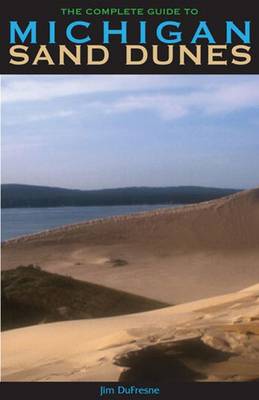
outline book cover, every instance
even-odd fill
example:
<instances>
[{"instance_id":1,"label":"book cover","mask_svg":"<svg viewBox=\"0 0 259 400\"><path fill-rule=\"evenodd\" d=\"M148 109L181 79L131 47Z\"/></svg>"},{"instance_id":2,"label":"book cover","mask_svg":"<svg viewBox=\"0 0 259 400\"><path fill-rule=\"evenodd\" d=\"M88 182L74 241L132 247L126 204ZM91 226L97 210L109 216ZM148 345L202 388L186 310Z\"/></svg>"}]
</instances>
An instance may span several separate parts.
<instances>
[{"instance_id":1,"label":"book cover","mask_svg":"<svg viewBox=\"0 0 259 400\"><path fill-rule=\"evenodd\" d=\"M87 399L160 399L242 395L248 397L258 390L259 370L259 107L258 17L255 1L210 2L203 0L120 1L116 0L64 0L48 2L15 1L10 0L1 14L1 146L2 166L1 199L1 389L4 396L60 396L67 398L83 396Z\"/></svg>"}]
</instances>

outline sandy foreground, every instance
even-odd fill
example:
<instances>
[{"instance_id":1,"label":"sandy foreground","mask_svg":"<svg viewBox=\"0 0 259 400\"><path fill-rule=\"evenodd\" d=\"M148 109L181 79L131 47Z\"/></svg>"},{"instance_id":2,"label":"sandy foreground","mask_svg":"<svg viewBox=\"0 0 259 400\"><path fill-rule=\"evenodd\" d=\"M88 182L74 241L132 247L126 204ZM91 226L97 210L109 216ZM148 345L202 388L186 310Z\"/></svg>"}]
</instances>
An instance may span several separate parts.
<instances>
[{"instance_id":1,"label":"sandy foreground","mask_svg":"<svg viewBox=\"0 0 259 400\"><path fill-rule=\"evenodd\" d=\"M1 379L9 381L99 381L147 382L200 381L238 381L259 379L259 284L243 291L154 311L118 317L55 323L7 331L2 334L3 366Z\"/></svg>"},{"instance_id":2,"label":"sandy foreground","mask_svg":"<svg viewBox=\"0 0 259 400\"><path fill-rule=\"evenodd\" d=\"M71 276L75 278L159 300L173 305L240 290L259 281L259 188L216 200L175 209L166 209L123 217L118 217L73 225L7 242L2 247L2 269L14 268L20 265L36 264L49 271ZM123 261L125 265L121 267L115 267L118 259Z\"/></svg>"},{"instance_id":3,"label":"sandy foreground","mask_svg":"<svg viewBox=\"0 0 259 400\"><path fill-rule=\"evenodd\" d=\"M37 264L50 271L71 275L77 278L178 305L144 313L116 317L54 323L6 331L2 335L2 379L10 381L119 381L127 382L220 381L259 380L259 188L218 200L180 208L150 212L128 217L119 217L71 226L7 242L3 245L2 254L3 268L12 268L22 264ZM124 260L123 267L116 266L116 259Z\"/></svg>"}]
</instances>

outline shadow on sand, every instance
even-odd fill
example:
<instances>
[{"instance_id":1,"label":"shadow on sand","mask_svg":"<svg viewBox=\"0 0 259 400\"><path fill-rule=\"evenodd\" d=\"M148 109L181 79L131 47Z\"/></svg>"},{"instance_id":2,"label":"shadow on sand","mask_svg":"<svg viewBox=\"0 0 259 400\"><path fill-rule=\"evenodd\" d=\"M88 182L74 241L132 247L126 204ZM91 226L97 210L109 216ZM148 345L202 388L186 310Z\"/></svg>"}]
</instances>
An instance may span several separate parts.
<instances>
[{"instance_id":1,"label":"shadow on sand","mask_svg":"<svg viewBox=\"0 0 259 400\"><path fill-rule=\"evenodd\" d=\"M233 354L214 349L202 342L200 338L194 338L172 343L165 343L147 347L139 350L125 353L115 360L115 364L126 368L120 375L119 381L124 382L136 382L151 383L189 382L207 379L207 375L202 372L204 366L210 364L228 360Z\"/></svg>"}]
</instances>

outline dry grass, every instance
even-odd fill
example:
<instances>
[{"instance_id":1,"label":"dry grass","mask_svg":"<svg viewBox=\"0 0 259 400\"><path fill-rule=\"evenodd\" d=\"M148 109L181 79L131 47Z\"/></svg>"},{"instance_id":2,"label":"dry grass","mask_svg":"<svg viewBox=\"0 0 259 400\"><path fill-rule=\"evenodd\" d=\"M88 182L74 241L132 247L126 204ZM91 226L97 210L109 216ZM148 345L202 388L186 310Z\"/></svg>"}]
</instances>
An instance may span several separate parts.
<instances>
[{"instance_id":1,"label":"dry grass","mask_svg":"<svg viewBox=\"0 0 259 400\"><path fill-rule=\"evenodd\" d=\"M127 314L161 308L167 306L167 304L139 296L135 296L124 292L81 281L68 277L50 273L42 270L38 267L32 265L27 267L21 266L15 269L2 272L2 329L4 330L46 322L78 319L108 317L118 315Z\"/></svg>"}]
</instances>

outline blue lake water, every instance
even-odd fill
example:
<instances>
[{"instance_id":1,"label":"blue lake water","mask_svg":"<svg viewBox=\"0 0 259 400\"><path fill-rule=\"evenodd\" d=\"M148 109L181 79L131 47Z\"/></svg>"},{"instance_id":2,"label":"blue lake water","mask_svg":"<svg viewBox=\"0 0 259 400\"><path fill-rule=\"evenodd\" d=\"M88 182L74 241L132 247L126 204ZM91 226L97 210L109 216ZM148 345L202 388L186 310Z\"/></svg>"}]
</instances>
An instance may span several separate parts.
<instances>
[{"instance_id":1,"label":"blue lake water","mask_svg":"<svg viewBox=\"0 0 259 400\"><path fill-rule=\"evenodd\" d=\"M156 205L109 206L87 207L62 207L40 208L22 208L2 209L1 228L1 239L2 241L21 236L34 233L68 224L76 223L94 219L122 215L127 215L133 213L151 210L159 208L174 207L179 207L179 205L158 204Z\"/></svg>"}]
</instances>

